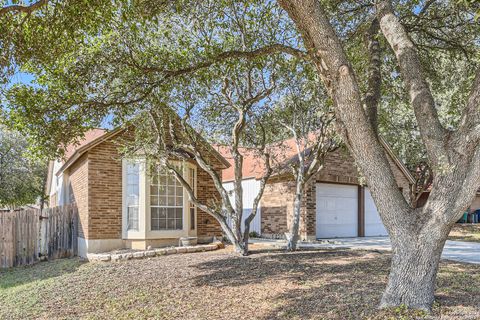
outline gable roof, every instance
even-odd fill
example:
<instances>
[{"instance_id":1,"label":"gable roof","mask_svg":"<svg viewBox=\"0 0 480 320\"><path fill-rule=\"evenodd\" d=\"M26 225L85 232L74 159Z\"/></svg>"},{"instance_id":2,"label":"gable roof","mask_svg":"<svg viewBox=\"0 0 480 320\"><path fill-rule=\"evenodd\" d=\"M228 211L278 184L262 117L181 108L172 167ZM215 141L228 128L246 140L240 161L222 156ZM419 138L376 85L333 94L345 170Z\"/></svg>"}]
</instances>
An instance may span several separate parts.
<instances>
[{"instance_id":1,"label":"gable roof","mask_svg":"<svg viewBox=\"0 0 480 320\"><path fill-rule=\"evenodd\" d=\"M64 157L61 160L63 163L62 167L75 155L76 151L80 149L86 145L99 138L107 133L107 130L99 128L94 128L87 131L82 139L75 143L69 144L65 149ZM53 172L54 168L54 161L49 161L48 168L45 191L49 193L50 191L53 176L59 174L60 170Z\"/></svg>"},{"instance_id":2,"label":"gable roof","mask_svg":"<svg viewBox=\"0 0 480 320\"><path fill-rule=\"evenodd\" d=\"M118 128L110 131L103 129L97 129L92 129L86 132L83 138L76 143L70 145L66 147L65 152L64 162L61 168L54 174L59 175L70 167L84 154L96 146L108 140L113 138L127 129L122 128ZM211 151L212 155L223 164L225 168L229 168L230 164L227 160L206 142L205 142L209 147L209 151Z\"/></svg>"},{"instance_id":3,"label":"gable roof","mask_svg":"<svg viewBox=\"0 0 480 320\"><path fill-rule=\"evenodd\" d=\"M270 144L268 147L271 153L279 167L283 167L290 162L295 160L298 155L296 147L296 143L294 138L290 138L279 142ZM254 149L250 148L239 148L240 153L244 156L242 171L242 175L244 179L253 178L260 179L265 171L264 161L260 160ZM233 159L229 147L217 145L215 147L223 157L230 162L231 166L223 171L223 181L234 181L234 172ZM313 132L308 135L308 142L312 142L316 139L316 135Z\"/></svg>"},{"instance_id":4,"label":"gable roof","mask_svg":"<svg viewBox=\"0 0 480 320\"><path fill-rule=\"evenodd\" d=\"M239 148L240 153L244 156L243 160L242 175L243 179L252 179L250 178L260 179L266 170L262 160L258 158L253 149L245 148ZM272 154L275 156L281 167L292 161L296 161L297 155L296 144L294 138L290 138L271 146ZM380 137L380 143L398 168L405 176L410 183L414 183L415 181L414 177L399 158L395 154L392 148L388 145L384 139ZM224 182L233 181L235 178L234 173L233 158L228 147L224 146L214 146L226 160L230 162L230 167L224 170L222 177ZM314 139L316 135L310 134L308 139Z\"/></svg>"},{"instance_id":5,"label":"gable roof","mask_svg":"<svg viewBox=\"0 0 480 320\"><path fill-rule=\"evenodd\" d=\"M123 128L117 128L117 129L110 131L103 129L92 129L86 132L83 138L76 143L68 145L65 149L65 154L64 161L62 167L54 174L58 175L62 173L66 170L73 164L86 152L96 146L117 135L123 131Z\"/></svg>"},{"instance_id":6,"label":"gable roof","mask_svg":"<svg viewBox=\"0 0 480 320\"><path fill-rule=\"evenodd\" d=\"M265 170L265 167L262 161L260 161L253 150L248 148L239 148L240 153L244 156L243 160L242 175L243 179L247 179L252 178L260 179ZM213 147L229 162L230 166L222 171L222 180L225 182L234 180L234 161L229 148L230 147L217 145Z\"/></svg>"},{"instance_id":7,"label":"gable roof","mask_svg":"<svg viewBox=\"0 0 480 320\"><path fill-rule=\"evenodd\" d=\"M107 133L107 130L99 128L95 128L87 131L82 139L76 143L68 145L66 148L64 157L67 161L74 155L77 150L103 136Z\"/></svg>"}]
</instances>

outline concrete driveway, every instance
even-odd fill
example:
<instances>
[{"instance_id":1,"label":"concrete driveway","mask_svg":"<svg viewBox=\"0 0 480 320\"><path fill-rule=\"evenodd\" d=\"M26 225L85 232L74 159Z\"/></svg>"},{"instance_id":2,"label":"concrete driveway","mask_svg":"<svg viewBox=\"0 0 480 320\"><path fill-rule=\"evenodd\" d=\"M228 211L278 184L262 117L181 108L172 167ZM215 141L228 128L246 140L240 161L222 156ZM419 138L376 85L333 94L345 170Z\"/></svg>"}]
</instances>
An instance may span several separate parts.
<instances>
[{"instance_id":1,"label":"concrete driveway","mask_svg":"<svg viewBox=\"0 0 480 320\"><path fill-rule=\"evenodd\" d=\"M300 243L300 248L330 248L328 249L343 248L361 249L372 250L391 250L390 241L388 237L366 237L364 238L346 238L326 239L322 239L314 243ZM447 241L442 254L442 258L454 261L464 262L476 264L480 264L480 243L453 241ZM278 246L285 246L285 240L267 240L253 239L252 242L261 243L271 243Z\"/></svg>"}]
</instances>

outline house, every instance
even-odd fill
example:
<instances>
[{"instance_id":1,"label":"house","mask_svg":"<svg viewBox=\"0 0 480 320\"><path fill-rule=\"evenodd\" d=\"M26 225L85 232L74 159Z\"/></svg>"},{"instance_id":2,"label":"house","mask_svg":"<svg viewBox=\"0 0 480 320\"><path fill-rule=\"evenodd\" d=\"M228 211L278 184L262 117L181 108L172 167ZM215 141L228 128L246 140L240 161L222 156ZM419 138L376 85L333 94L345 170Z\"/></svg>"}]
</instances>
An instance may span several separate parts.
<instances>
[{"instance_id":1,"label":"house","mask_svg":"<svg viewBox=\"0 0 480 320\"><path fill-rule=\"evenodd\" d=\"M480 210L480 189L478 189L475 197L472 203L469 208L468 207L466 211L470 213L473 213L479 210ZM428 188L427 191L423 192L419 200L418 201L418 206L420 207L424 205L427 201L430 194L430 188ZM463 222L463 217L462 220L458 220Z\"/></svg>"},{"instance_id":2,"label":"house","mask_svg":"<svg viewBox=\"0 0 480 320\"><path fill-rule=\"evenodd\" d=\"M222 234L219 224L208 214L194 207L188 200L188 195L180 183L169 174L163 171L153 174L147 172L144 158L140 156L134 160L123 159L119 151L119 144L126 135L125 130L119 129L110 131L94 129L87 132L80 142L67 147L64 159L50 163L47 190L51 207L75 203L79 213L79 228L78 241L79 255L84 257L88 253L95 253L124 248L145 249L149 246L155 247L160 246L177 245L180 237L191 236L198 237L199 242L206 241ZM218 197L213 181L208 174L196 165L195 160L183 161L184 174L195 187L195 191L200 201L205 202ZM229 166L228 162L209 145L208 160L219 174Z\"/></svg>"},{"instance_id":3,"label":"house","mask_svg":"<svg viewBox=\"0 0 480 320\"><path fill-rule=\"evenodd\" d=\"M475 211L480 209L480 188L477 192L477 194L471 206L470 207L470 211Z\"/></svg>"},{"instance_id":4,"label":"house","mask_svg":"<svg viewBox=\"0 0 480 320\"><path fill-rule=\"evenodd\" d=\"M363 186L353 158L346 150L338 149L326 155L324 168L312 178L305 189L300 228L300 239L308 240L320 238L378 236L387 234L372 198L368 186ZM295 190L295 181L293 175L285 172L281 173L276 173L268 181L256 216L250 229L266 237L283 237L289 230L293 214L293 205ZM244 197L245 212L251 212L252 203L259 189L259 180L263 174L263 164L249 150L241 150L244 156L243 177ZM408 193L414 178L385 142L381 140L400 190ZM296 153L293 140L286 140L276 152L282 155L283 162L287 163L296 159ZM223 182L226 189L233 189L234 170L232 165L223 171ZM228 161L233 162L228 149L223 147L216 148Z\"/></svg>"}]
</instances>

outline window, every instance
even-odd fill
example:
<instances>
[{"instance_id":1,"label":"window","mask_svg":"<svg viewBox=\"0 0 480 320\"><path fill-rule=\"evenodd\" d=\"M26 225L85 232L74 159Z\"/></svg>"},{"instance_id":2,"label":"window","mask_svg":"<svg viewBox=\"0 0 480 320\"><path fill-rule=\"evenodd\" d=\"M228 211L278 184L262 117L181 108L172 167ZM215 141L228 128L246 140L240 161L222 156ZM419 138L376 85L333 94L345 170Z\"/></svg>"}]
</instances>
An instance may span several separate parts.
<instances>
[{"instance_id":1,"label":"window","mask_svg":"<svg viewBox=\"0 0 480 320\"><path fill-rule=\"evenodd\" d=\"M193 203L191 202L189 202L189 206L190 222L190 228L191 230L195 230L195 207ZM195 181L195 169L191 168L189 168L189 172L190 182L189 180L190 185L193 190L196 190Z\"/></svg>"},{"instance_id":2,"label":"window","mask_svg":"<svg viewBox=\"0 0 480 320\"><path fill-rule=\"evenodd\" d=\"M127 230L139 230L139 184L139 164L128 162L127 165L127 174L126 195L127 217Z\"/></svg>"},{"instance_id":3,"label":"window","mask_svg":"<svg viewBox=\"0 0 480 320\"><path fill-rule=\"evenodd\" d=\"M150 186L150 199L151 221L151 230L183 230L183 188L180 182L172 175L165 170L161 170L157 175L153 175Z\"/></svg>"}]
</instances>

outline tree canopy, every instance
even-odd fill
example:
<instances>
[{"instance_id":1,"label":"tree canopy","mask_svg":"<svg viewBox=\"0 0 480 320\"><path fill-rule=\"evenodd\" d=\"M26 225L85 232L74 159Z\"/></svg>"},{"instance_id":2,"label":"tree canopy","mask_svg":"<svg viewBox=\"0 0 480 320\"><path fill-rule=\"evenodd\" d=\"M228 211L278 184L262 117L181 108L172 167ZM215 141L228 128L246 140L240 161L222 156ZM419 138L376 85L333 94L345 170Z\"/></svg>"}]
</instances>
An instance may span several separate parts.
<instances>
[{"instance_id":1,"label":"tree canopy","mask_svg":"<svg viewBox=\"0 0 480 320\"><path fill-rule=\"evenodd\" d=\"M336 117L336 128L364 176L392 241L393 249L392 270L381 306L407 305L428 310L432 304L439 259L449 230L474 197L480 184L480 72L478 68L480 26L478 22L479 2L466 0L361 0L280 0L276 1L232 0L191 2L186 0L166 1L114 1L49 2L31 12L9 10L1 12L0 59L3 71L2 111L5 124L22 132L46 155L53 158L61 153L60 146L75 140L87 129L109 121L112 126L127 125L152 108L173 108L181 116L188 115L189 124L207 137L224 139L235 116L224 109L219 99L229 87L232 98L256 95L248 89L255 87L248 81L236 89L234 79L251 70L256 84L272 83L272 91L258 100L249 120L263 113L267 106L281 100L288 88L303 82L322 82ZM430 168L433 176L429 199L423 208L415 208L399 190L386 155L378 139L379 135L391 143L413 171L420 165ZM31 83L7 83L16 70L35 75ZM412 264L419 272L411 274Z\"/></svg>"},{"instance_id":2,"label":"tree canopy","mask_svg":"<svg viewBox=\"0 0 480 320\"><path fill-rule=\"evenodd\" d=\"M185 105L187 96L198 101L197 106L215 105L215 98L210 92L220 90L223 75L235 72L239 63L264 64L263 73L268 76L275 75L278 84L275 96L279 97L285 86L305 78L312 80L309 60L299 34L285 12L273 1L210 1L193 4L187 1L156 2L146 1L125 2L121 1L48 2L30 13L10 12L0 15L2 20L1 55L3 66L12 66L4 77L18 70L35 75L33 83L10 85L4 93L2 110L9 124L27 134L44 153L57 156L58 146L76 139L86 129L104 124L107 118L115 126L128 121L150 102L172 106ZM447 126L454 128L459 118L459 104L465 101L478 59L478 23L474 20L478 4L449 1L433 5L433 1L400 1L396 8L419 51L437 100L440 116ZM382 100L379 111L380 131L413 171L418 162L426 160L423 145L418 136L418 128L392 52L383 38L379 38L382 57ZM323 1L358 74L369 74L365 34L369 27L374 7L370 1L332 1ZM364 93L369 88L363 77L360 82Z\"/></svg>"},{"instance_id":3,"label":"tree canopy","mask_svg":"<svg viewBox=\"0 0 480 320\"><path fill-rule=\"evenodd\" d=\"M33 205L43 200L44 189L46 174L46 166L44 162L33 160L28 156L28 146L26 140L19 134L11 131L1 126L0 131L0 207L12 209L26 205Z\"/></svg>"}]
</instances>

